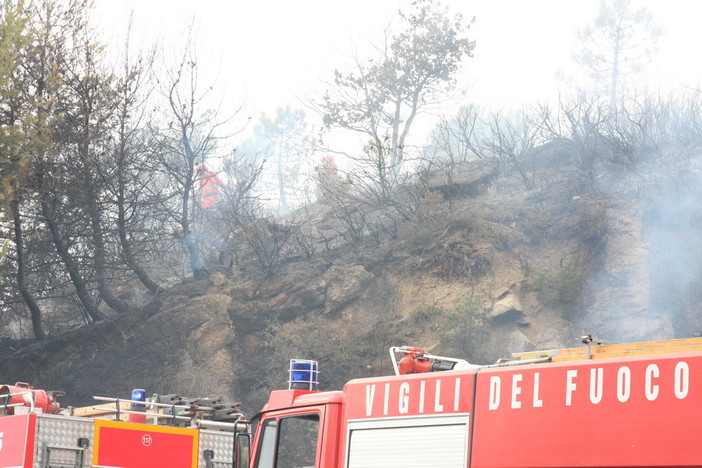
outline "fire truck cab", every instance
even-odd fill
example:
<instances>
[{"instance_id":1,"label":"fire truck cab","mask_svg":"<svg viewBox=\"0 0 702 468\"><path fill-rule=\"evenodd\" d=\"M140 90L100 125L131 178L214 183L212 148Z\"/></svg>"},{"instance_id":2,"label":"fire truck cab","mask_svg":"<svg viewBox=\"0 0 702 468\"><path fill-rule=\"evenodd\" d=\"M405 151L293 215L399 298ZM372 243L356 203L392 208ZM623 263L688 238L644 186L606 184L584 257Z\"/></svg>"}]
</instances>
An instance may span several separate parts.
<instances>
[{"instance_id":1,"label":"fire truck cab","mask_svg":"<svg viewBox=\"0 0 702 468\"><path fill-rule=\"evenodd\" d=\"M341 426L342 392L315 392L307 390L292 389L272 392L268 403L264 408L257 423L258 442L254 456L256 461L254 466L261 468L288 467L327 467L336 466Z\"/></svg>"}]
</instances>

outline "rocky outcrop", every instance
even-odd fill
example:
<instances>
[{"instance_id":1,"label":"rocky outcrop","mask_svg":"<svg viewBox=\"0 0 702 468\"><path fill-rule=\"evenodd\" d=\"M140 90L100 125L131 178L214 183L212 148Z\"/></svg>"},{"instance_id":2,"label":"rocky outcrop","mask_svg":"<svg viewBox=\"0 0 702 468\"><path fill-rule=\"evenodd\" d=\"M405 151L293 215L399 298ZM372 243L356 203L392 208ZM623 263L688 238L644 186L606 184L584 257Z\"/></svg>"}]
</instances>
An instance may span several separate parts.
<instances>
[{"instance_id":1,"label":"rocky outcrop","mask_svg":"<svg viewBox=\"0 0 702 468\"><path fill-rule=\"evenodd\" d=\"M497 294L495 302L487 315L495 322L502 322L515 320L519 318L523 315L523 308L518 296L514 292L507 288Z\"/></svg>"}]
</instances>

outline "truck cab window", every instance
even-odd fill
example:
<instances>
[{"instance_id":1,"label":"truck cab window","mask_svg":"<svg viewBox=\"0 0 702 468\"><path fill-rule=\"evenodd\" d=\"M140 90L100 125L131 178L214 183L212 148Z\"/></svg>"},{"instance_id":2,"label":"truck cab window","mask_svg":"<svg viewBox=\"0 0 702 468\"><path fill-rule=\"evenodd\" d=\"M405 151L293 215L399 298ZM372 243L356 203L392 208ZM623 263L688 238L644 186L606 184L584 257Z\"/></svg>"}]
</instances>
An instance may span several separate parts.
<instances>
[{"instance_id":1,"label":"truck cab window","mask_svg":"<svg viewBox=\"0 0 702 468\"><path fill-rule=\"evenodd\" d=\"M315 414L286 417L279 420L271 419L264 422L263 431L256 468L314 468L316 457L319 428L319 415Z\"/></svg>"},{"instance_id":2,"label":"truck cab window","mask_svg":"<svg viewBox=\"0 0 702 468\"><path fill-rule=\"evenodd\" d=\"M277 420L273 419L265 421L263 430L257 464L257 468L274 468L277 428Z\"/></svg>"},{"instance_id":3,"label":"truck cab window","mask_svg":"<svg viewBox=\"0 0 702 468\"><path fill-rule=\"evenodd\" d=\"M319 416L315 414L302 416L284 418L280 420L280 428L278 458L276 468L313 468L315 465L319 427Z\"/></svg>"}]
</instances>

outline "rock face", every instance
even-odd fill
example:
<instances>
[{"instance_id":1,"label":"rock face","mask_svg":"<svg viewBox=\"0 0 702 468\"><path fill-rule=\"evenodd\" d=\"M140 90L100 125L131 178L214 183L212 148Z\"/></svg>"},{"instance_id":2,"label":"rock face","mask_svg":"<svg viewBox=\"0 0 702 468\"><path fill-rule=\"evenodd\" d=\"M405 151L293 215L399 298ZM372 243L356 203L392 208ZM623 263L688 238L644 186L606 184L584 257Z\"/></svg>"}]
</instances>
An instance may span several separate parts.
<instances>
[{"instance_id":1,"label":"rock face","mask_svg":"<svg viewBox=\"0 0 702 468\"><path fill-rule=\"evenodd\" d=\"M515 320L523 314L523 308L518 296L509 289L505 289L497 295L496 301L492 307L488 315L494 322L499 322Z\"/></svg>"}]
</instances>

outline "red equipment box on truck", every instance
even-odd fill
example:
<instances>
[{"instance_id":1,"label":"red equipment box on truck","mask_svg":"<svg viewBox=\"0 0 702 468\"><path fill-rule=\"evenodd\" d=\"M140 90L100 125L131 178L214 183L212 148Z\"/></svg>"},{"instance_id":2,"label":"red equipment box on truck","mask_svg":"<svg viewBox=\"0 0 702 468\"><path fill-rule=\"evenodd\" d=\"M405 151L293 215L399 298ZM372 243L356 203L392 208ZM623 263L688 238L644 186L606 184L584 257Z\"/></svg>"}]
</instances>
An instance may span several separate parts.
<instances>
[{"instance_id":1,"label":"red equipment box on truck","mask_svg":"<svg viewBox=\"0 0 702 468\"><path fill-rule=\"evenodd\" d=\"M95 447L93 455L93 465L116 467L147 468L158 466L166 466L170 468L197 468L198 462L198 433L197 429L170 427L99 420L95 422Z\"/></svg>"},{"instance_id":2,"label":"red equipment box on truck","mask_svg":"<svg viewBox=\"0 0 702 468\"><path fill-rule=\"evenodd\" d=\"M28 468L32 466L32 453L34 445L34 430L36 422L35 414L27 414L0 418L0 468L18 468L16 467Z\"/></svg>"}]
</instances>

